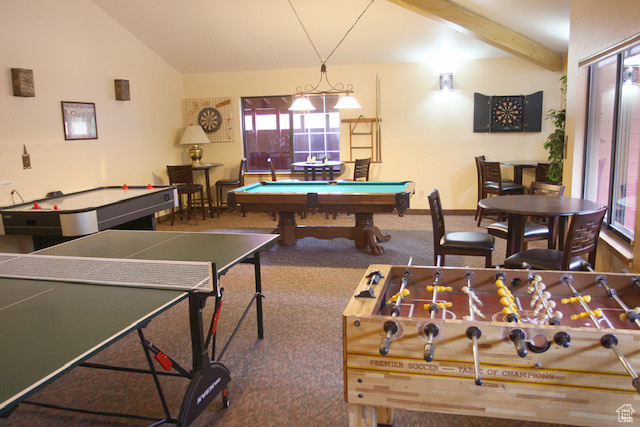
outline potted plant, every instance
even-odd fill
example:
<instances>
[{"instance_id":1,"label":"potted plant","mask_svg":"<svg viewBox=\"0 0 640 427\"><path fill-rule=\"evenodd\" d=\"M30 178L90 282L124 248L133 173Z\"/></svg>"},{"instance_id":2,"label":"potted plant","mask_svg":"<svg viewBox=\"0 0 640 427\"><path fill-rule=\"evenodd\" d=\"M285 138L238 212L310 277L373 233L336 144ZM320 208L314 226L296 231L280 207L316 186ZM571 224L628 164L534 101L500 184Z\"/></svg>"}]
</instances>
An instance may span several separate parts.
<instances>
[{"instance_id":1,"label":"potted plant","mask_svg":"<svg viewBox=\"0 0 640 427\"><path fill-rule=\"evenodd\" d=\"M553 108L549 110L546 117L551 120L556 129L547 138L543 146L549 153L549 169L547 175L550 179L556 182L562 182L563 164L565 145L565 129L566 107L557 110ZM560 79L562 85L561 92L566 95L566 89L567 77L563 75Z\"/></svg>"}]
</instances>

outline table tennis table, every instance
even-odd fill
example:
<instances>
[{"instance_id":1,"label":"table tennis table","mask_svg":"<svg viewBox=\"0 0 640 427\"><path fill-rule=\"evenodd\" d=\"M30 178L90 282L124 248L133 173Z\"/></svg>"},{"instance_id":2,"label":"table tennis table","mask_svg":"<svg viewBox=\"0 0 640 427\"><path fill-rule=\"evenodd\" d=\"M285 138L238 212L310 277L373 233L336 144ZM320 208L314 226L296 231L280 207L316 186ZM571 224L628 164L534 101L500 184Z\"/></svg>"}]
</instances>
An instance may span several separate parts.
<instances>
[{"instance_id":1,"label":"table tennis table","mask_svg":"<svg viewBox=\"0 0 640 427\"><path fill-rule=\"evenodd\" d=\"M205 329L202 312L208 297L215 297L214 316L218 316L222 292L217 278L239 263L250 263L254 265L256 291L230 338L234 335L254 302L256 306L258 338L263 338L260 265L260 251L279 237L271 234L225 233L202 233L158 231L108 230L27 254L0 254L0 342L4 343L0 356L0 416L7 417L22 402L35 392L77 366L85 363L87 359L131 332L137 331L149 365L148 373L153 375L164 412L164 417L131 416L155 421L189 425L221 391L224 399L230 376L228 369L215 359L215 323L212 318L210 330ZM184 369L144 338L142 329L151 319L184 300L188 300L192 358L191 370ZM189 379L178 417L172 416L163 395L152 356L164 367L175 370L172 374ZM87 263L106 269L88 273ZM194 275L197 286L175 282L186 282ZM139 279L133 269L148 280L138 283ZM176 268L175 272L169 274L164 270ZM43 358L42 349L47 349Z\"/></svg>"}]
</instances>

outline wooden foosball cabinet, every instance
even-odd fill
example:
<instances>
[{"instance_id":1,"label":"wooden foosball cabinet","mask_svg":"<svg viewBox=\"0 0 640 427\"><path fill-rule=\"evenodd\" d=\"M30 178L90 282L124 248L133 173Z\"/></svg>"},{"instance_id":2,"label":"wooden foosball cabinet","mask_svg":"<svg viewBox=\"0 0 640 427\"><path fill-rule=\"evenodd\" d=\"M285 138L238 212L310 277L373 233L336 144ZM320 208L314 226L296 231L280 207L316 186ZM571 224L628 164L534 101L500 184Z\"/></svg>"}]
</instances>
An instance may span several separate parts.
<instances>
[{"instance_id":1,"label":"wooden foosball cabinet","mask_svg":"<svg viewBox=\"0 0 640 427\"><path fill-rule=\"evenodd\" d=\"M633 420L633 411L640 411L640 380L634 370L640 366L640 277L627 274L549 271L533 272L521 270L473 269L465 268L371 265L343 313L343 334L345 399L349 404L349 425L393 424L393 408L423 411L580 425L615 425Z\"/></svg>"}]
</instances>

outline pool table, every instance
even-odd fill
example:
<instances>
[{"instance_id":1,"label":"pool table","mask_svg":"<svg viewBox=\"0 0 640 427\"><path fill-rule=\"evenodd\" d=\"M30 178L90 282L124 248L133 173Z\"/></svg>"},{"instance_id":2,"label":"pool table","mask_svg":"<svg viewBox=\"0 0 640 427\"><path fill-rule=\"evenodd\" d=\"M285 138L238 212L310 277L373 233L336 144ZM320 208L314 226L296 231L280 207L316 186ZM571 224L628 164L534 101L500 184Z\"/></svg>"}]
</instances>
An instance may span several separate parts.
<instances>
[{"instance_id":1,"label":"pool table","mask_svg":"<svg viewBox=\"0 0 640 427\"><path fill-rule=\"evenodd\" d=\"M385 251L376 241L388 241L391 236L380 231L373 223L373 213L389 213L396 211L401 217L409 208L410 199L415 190L415 184L410 181L377 182L367 181L274 181L251 184L228 192L228 204L246 212L278 212L278 227L272 232L280 234L280 245L293 246L299 238L314 237L320 239L346 238L354 241L357 248L364 249L368 246L373 254L380 255ZM299 212L317 213L315 212L355 214L355 227L334 226L297 226L295 214Z\"/></svg>"}]
</instances>

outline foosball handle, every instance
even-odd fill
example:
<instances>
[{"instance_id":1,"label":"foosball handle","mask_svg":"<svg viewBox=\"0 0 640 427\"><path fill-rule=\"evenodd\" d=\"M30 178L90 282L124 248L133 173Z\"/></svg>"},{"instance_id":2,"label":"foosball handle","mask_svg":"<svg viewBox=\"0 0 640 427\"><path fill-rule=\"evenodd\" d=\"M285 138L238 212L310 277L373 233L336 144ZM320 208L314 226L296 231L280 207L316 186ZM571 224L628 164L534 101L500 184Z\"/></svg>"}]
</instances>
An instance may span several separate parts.
<instances>
[{"instance_id":1,"label":"foosball handle","mask_svg":"<svg viewBox=\"0 0 640 427\"><path fill-rule=\"evenodd\" d=\"M563 331L562 331L560 332L559 332L554 335L554 339L555 343L563 347L568 348L570 344L571 339L569 334Z\"/></svg>"},{"instance_id":2,"label":"foosball handle","mask_svg":"<svg viewBox=\"0 0 640 427\"><path fill-rule=\"evenodd\" d=\"M637 377L632 380L632 384L636 390L640 393L640 378L638 377Z\"/></svg>"},{"instance_id":3,"label":"foosball handle","mask_svg":"<svg viewBox=\"0 0 640 427\"><path fill-rule=\"evenodd\" d=\"M435 349L435 345L431 342L433 337L437 336L439 332L438 326L433 323L428 323L424 328L424 333L429 337L429 341L425 344L423 356L425 361L429 362L433 361Z\"/></svg>"},{"instance_id":4,"label":"foosball handle","mask_svg":"<svg viewBox=\"0 0 640 427\"><path fill-rule=\"evenodd\" d=\"M527 356L528 352L524 342L525 334L521 329L512 329L509 333L509 339L514 343L518 356L523 358Z\"/></svg>"},{"instance_id":5,"label":"foosball handle","mask_svg":"<svg viewBox=\"0 0 640 427\"><path fill-rule=\"evenodd\" d=\"M433 361L435 349L435 344L431 343L426 343L424 348L424 352L423 356L425 361L429 362Z\"/></svg>"},{"instance_id":6,"label":"foosball handle","mask_svg":"<svg viewBox=\"0 0 640 427\"><path fill-rule=\"evenodd\" d=\"M384 356L388 354L392 341L389 337L384 337L381 342L379 349L379 353Z\"/></svg>"},{"instance_id":7,"label":"foosball handle","mask_svg":"<svg viewBox=\"0 0 640 427\"><path fill-rule=\"evenodd\" d=\"M392 341L390 337L398 331L398 325L393 321L388 321L384 324L383 328L387 335L382 340L379 349L379 353L384 356L388 354Z\"/></svg>"}]
</instances>

